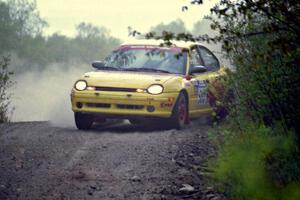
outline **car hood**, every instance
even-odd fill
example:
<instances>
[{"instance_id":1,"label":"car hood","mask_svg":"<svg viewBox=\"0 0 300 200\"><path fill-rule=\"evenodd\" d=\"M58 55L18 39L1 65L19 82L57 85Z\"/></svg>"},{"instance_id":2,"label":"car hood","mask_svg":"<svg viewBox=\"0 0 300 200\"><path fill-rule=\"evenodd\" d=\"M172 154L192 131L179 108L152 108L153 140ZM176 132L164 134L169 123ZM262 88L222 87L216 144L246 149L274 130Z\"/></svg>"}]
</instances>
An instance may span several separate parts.
<instances>
[{"instance_id":1,"label":"car hood","mask_svg":"<svg viewBox=\"0 0 300 200\"><path fill-rule=\"evenodd\" d=\"M110 87L134 88L146 88L150 86L152 84L163 84L170 79L178 75L174 74L160 73L138 72L128 72L122 71L118 72L114 71L98 71L96 72L91 72L84 74L83 79L86 80L89 86Z\"/></svg>"}]
</instances>

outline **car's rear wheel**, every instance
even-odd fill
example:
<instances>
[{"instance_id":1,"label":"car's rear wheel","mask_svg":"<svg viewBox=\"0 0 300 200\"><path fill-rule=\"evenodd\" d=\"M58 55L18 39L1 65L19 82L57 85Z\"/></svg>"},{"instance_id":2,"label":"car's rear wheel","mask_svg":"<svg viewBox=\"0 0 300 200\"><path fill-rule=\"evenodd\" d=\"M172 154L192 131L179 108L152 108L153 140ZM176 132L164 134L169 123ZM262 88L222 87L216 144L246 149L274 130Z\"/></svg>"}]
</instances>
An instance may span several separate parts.
<instances>
[{"instance_id":1,"label":"car's rear wheel","mask_svg":"<svg viewBox=\"0 0 300 200\"><path fill-rule=\"evenodd\" d=\"M184 128L188 123L188 101L186 97L183 93L180 93L176 103L174 107L174 109L171 118L171 125L175 128L179 130Z\"/></svg>"},{"instance_id":2,"label":"car's rear wheel","mask_svg":"<svg viewBox=\"0 0 300 200\"><path fill-rule=\"evenodd\" d=\"M75 121L76 127L80 130L88 130L92 127L93 123L93 116L89 114L85 114L77 112L75 113L74 114Z\"/></svg>"}]
</instances>

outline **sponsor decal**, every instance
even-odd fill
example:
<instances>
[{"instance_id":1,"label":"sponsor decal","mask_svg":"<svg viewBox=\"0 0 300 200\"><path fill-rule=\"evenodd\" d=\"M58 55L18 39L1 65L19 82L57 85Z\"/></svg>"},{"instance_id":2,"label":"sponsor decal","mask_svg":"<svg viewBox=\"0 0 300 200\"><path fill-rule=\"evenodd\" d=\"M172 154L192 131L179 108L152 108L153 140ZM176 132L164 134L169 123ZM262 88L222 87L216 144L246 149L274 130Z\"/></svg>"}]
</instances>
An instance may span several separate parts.
<instances>
[{"instance_id":1,"label":"sponsor decal","mask_svg":"<svg viewBox=\"0 0 300 200\"><path fill-rule=\"evenodd\" d=\"M173 103L167 102L165 103L161 103L160 107L163 108L167 108L165 107L169 108L172 107Z\"/></svg>"},{"instance_id":2,"label":"sponsor decal","mask_svg":"<svg viewBox=\"0 0 300 200\"><path fill-rule=\"evenodd\" d=\"M206 80L197 79L196 78L193 82L195 94L197 97L197 103L199 106L204 105L206 105L208 103L207 92L207 87L208 85Z\"/></svg>"}]
</instances>

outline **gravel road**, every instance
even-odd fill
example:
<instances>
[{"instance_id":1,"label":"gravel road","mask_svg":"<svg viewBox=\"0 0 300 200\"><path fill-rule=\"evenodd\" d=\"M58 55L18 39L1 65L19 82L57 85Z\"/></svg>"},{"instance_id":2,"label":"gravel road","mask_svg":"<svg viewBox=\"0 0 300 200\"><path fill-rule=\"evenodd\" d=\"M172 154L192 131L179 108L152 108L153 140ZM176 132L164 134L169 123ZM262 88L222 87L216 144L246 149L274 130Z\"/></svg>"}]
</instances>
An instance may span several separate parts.
<instances>
[{"instance_id":1,"label":"gravel road","mask_svg":"<svg viewBox=\"0 0 300 200\"><path fill-rule=\"evenodd\" d=\"M104 200L108 199L145 200L164 199L168 200L185 199L205 199L203 182L199 170L209 153L209 143L207 137L208 127L199 120L191 123L190 127L182 131L172 130L163 130L158 127L138 127L125 122L97 126L91 131L79 131L73 127L65 128L54 127L49 122L28 122L5 124L0 125L0 200L19 199L25 200L60 199L99 199ZM179 191L183 184L189 184L195 190L189 191Z\"/></svg>"}]
</instances>

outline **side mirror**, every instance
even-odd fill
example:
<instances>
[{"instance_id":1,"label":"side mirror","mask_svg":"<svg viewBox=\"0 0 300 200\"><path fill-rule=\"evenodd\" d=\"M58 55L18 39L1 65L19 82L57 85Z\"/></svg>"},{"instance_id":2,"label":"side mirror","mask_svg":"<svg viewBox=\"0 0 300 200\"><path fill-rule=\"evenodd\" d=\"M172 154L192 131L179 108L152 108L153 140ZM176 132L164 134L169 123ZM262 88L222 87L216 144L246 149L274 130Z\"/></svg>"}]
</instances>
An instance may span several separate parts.
<instances>
[{"instance_id":1,"label":"side mirror","mask_svg":"<svg viewBox=\"0 0 300 200\"><path fill-rule=\"evenodd\" d=\"M192 66L190 70L190 74L202 73L207 71L207 68L206 67L201 65L196 65L198 66Z\"/></svg>"},{"instance_id":2,"label":"side mirror","mask_svg":"<svg viewBox=\"0 0 300 200\"><path fill-rule=\"evenodd\" d=\"M96 68L97 69L101 68L105 66L104 62L100 61L95 61L93 62L92 63L92 67Z\"/></svg>"}]
</instances>

